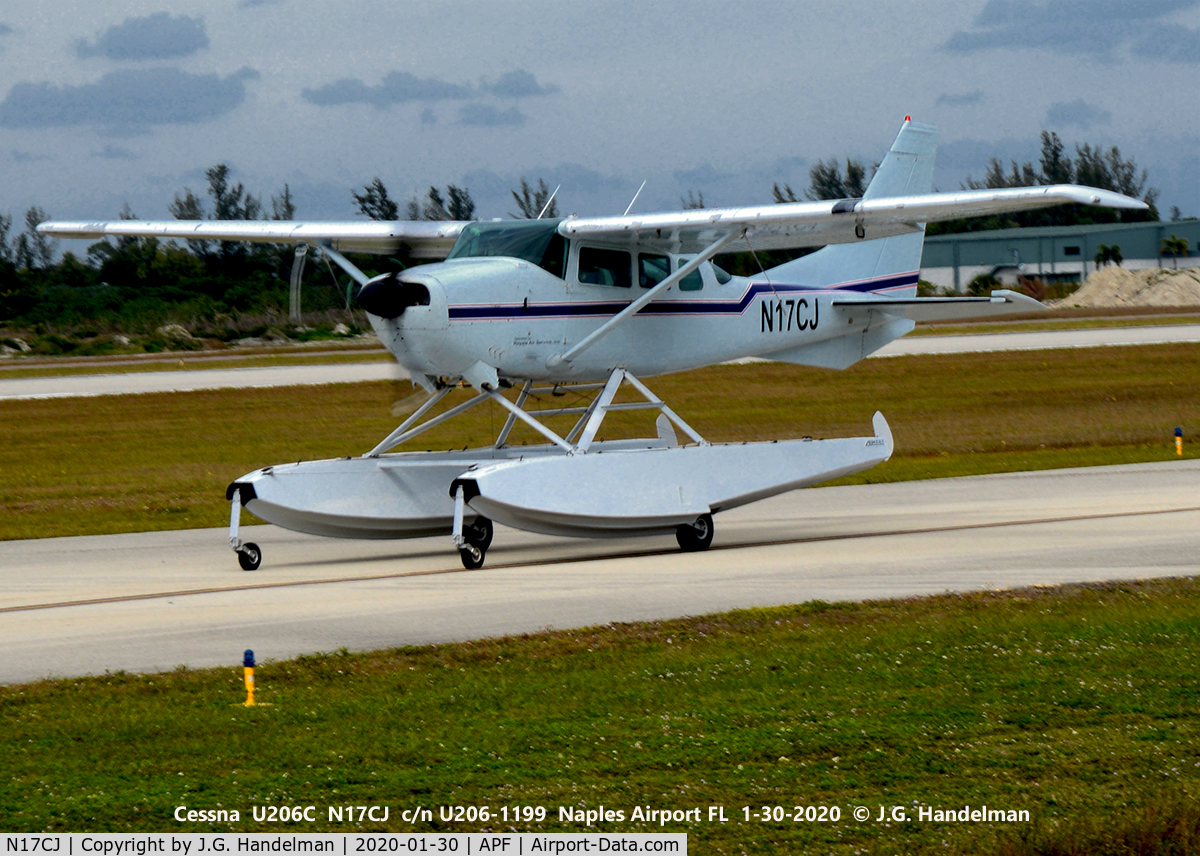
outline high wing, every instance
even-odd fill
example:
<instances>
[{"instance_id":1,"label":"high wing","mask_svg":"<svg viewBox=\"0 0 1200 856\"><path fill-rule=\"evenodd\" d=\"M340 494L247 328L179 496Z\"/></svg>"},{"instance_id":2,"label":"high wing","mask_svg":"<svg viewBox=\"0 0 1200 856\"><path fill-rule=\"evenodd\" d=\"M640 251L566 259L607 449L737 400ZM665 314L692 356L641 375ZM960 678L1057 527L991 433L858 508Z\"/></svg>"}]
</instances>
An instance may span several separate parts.
<instances>
[{"instance_id":1,"label":"high wing","mask_svg":"<svg viewBox=\"0 0 1200 856\"><path fill-rule=\"evenodd\" d=\"M1070 185L1052 186L800 203L591 218L572 218L562 221L558 231L566 237L585 237L602 242L635 244L680 253L699 252L723 236L736 232L758 250L824 245L887 237L920 231L922 223L979 216L1072 203L1138 210L1147 208L1144 202L1109 191ZM326 245L338 251L388 255L407 249L412 258L445 259L466 223L459 221L375 221L365 222L120 220L81 222L46 222L37 227L40 233L59 238L96 240L114 236Z\"/></svg>"},{"instance_id":2,"label":"high wing","mask_svg":"<svg viewBox=\"0 0 1200 856\"><path fill-rule=\"evenodd\" d=\"M980 216L1073 203L1137 210L1148 208L1144 202L1110 191L1071 185L1049 186L768 205L562 220L558 231L566 237L587 238L606 243L627 243L679 253L699 252L727 234L736 234L756 249L776 249L845 243L919 232L923 223ZM413 258L444 259L466 223L459 221L376 221L364 222L119 220L82 222L45 222L37 230L52 237L95 240L115 236L324 245L340 251L390 255L406 249Z\"/></svg>"},{"instance_id":3,"label":"high wing","mask_svg":"<svg viewBox=\"0 0 1200 856\"><path fill-rule=\"evenodd\" d=\"M1074 185L1047 186L798 203L775 204L749 207L706 209L656 214L567 219L558 228L567 237L584 237L603 242L629 242L681 253L699 252L726 233L743 233L754 249L776 249L844 243L919 232L923 223L981 216L1073 203L1137 210L1147 209L1146 203L1117 193Z\"/></svg>"},{"instance_id":4,"label":"high wing","mask_svg":"<svg viewBox=\"0 0 1200 856\"><path fill-rule=\"evenodd\" d=\"M289 244L310 244L326 246L338 251L387 255L406 249L413 258L441 259L446 257L466 223L459 221L379 221L361 222L241 221L161 221L119 220L86 222L46 222L37 227L40 233L63 238L98 240L110 236L172 238L194 240L213 240Z\"/></svg>"}]
</instances>

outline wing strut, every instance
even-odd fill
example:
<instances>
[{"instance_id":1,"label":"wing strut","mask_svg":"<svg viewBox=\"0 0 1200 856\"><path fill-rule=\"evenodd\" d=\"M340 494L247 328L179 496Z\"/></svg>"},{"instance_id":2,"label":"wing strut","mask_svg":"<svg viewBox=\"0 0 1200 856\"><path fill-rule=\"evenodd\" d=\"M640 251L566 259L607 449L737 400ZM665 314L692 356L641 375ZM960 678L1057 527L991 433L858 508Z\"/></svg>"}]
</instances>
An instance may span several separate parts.
<instances>
[{"instance_id":1,"label":"wing strut","mask_svg":"<svg viewBox=\"0 0 1200 856\"><path fill-rule=\"evenodd\" d=\"M357 282L361 285L365 285L369 279L361 270L347 259L342 254L335 250L327 243L323 243L319 245L322 251Z\"/></svg>"},{"instance_id":2,"label":"wing strut","mask_svg":"<svg viewBox=\"0 0 1200 856\"><path fill-rule=\"evenodd\" d=\"M556 368L563 363L569 362L604 336L628 320L663 291L680 281L718 253L723 247L741 235L745 230L728 232L705 248L695 257L682 266L673 274L667 277L648 290L574 346L563 354L552 356L547 359L547 367Z\"/></svg>"}]
</instances>

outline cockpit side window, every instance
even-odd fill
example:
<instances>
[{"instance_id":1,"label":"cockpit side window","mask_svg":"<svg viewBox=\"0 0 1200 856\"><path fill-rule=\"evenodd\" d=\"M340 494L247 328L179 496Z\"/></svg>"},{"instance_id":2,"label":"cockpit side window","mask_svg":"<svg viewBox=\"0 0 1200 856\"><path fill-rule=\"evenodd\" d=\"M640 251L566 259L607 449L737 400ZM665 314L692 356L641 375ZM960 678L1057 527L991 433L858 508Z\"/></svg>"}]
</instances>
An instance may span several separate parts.
<instances>
[{"instance_id":1,"label":"cockpit side window","mask_svg":"<svg viewBox=\"0 0 1200 856\"><path fill-rule=\"evenodd\" d=\"M473 223L465 227L447 258L452 259L488 257L509 257L529 262L560 278L565 276L568 242L556 231L561 219L487 222Z\"/></svg>"},{"instance_id":2,"label":"cockpit side window","mask_svg":"<svg viewBox=\"0 0 1200 856\"><path fill-rule=\"evenodd\" d=\"M627 288L632 288L632 262L631 255L628 251L588 247L581 247L579 251L578 268L579 283Z\"/></svg>"},{"instance_id":3,"label":"cockpit side window","mask_svg":"<svg viewBox=\"0 0 1200 856\"><path fill-rule=\"evenodd\" d=\"M643 288L650 288L656 285L668 276L670 272L670 261L668 256L661 255L638 254L638 273L639 285Z\"/></svg>"},{"instance_id":4,"label":"cockpit side window","mask_svg":"<svg viewBox=\"0 0 1200 856\"><path fill-rule=\"evenodd\" d=\"M538 263L540 267L559 278L565 278L565 273L569 247L566 239L556 232L551 238L541 261Z\"/></svg>"},{"instance_id":5,"label":"cockpit side window","mask_svg":"<svg viewBox=\"0 0 1200 856\"><path fill-rule=\"evenodd\" d=\"M699 268L687 275L679 282L679 291L700 291L703 287L703 281ZM682 257L676 260L676 270L687 264L690 259Z\"/></svg>"}]
</instances>

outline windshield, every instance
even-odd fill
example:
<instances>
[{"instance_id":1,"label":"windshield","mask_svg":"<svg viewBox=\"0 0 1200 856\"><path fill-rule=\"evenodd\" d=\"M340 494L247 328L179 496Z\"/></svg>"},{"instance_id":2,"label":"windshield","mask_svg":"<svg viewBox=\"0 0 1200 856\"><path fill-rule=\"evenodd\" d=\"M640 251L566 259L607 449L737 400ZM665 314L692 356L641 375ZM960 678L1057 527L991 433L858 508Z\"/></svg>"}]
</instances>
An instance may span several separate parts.
<instances>
[{"instance_id":1,"label":"windshield","mask_svg":"<svg viewBox=\"0 0 1200 856\"><path fill-rule=\"evenodd\" d=\"M567 243L557 230L560 219L475 222L464 228L447 259L501 256L515 258L530 262L560 278L564 278Z\"/></svg>"}]
</instances>

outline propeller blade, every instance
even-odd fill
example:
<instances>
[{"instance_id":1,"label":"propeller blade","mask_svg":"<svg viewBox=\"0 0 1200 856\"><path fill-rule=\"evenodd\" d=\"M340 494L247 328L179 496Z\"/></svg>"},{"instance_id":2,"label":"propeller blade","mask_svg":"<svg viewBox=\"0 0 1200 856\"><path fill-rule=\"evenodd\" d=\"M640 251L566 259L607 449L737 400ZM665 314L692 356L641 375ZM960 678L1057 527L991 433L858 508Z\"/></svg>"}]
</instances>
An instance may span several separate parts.
<instances>
[{"instance_id":1,"label":"propeller blade","mask_svg":"<svg viewBox=\"0 0 1200 856\"><path fill-rule=\"evenodd\" d=\"M432 395L423 389L418 387L409 395L396 401L391 405L390 412L393 417L398 418L407 416L413 413L427 401Z\"/></svg>"},{"instance_id":2,"label":"propeller blade","mask_svg":"<svg viewBox=\"0 0 1200 856\"><path fill-rule=\"evenodd\" d=\"M428 289L420 283L403 281L397 273L390 273L373 278L364 284L357 295L357 303L370 314L389 319L399 317L408 306L429 305L430 297Z\"/></svg>"}]
</instances>

